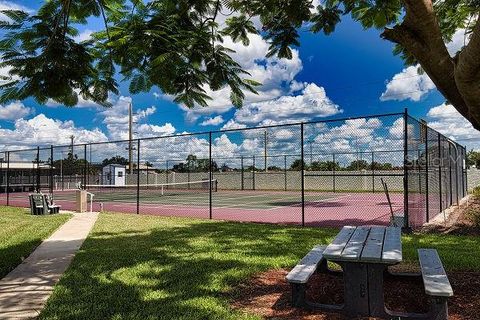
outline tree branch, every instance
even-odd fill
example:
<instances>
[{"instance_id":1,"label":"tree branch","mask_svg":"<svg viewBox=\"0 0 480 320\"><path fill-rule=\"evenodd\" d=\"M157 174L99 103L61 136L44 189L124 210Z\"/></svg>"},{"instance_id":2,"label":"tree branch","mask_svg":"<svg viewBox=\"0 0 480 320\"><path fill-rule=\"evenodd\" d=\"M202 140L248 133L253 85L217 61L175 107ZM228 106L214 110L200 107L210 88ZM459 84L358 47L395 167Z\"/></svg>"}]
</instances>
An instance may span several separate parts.
<instances>
[{"instance_id":1,"label":"tree branch","mask_svg":"<svg viewBox=\"0 0 480 320\"><path fill-rule=\"evenodd\" d=\"M470 116L480 122L480 58L479 60L480 52L480 17L478 17L469 42L456 57L455 62L455 79L459 90L465 101L468 106L468 111Z\"/></svg>"},{"instance_id":2,"label":"tree branch","mask_svg":"<svg viewBox=\"0 0 480 320\"><path fill-rule=\"evenodd\" d=\"M469 104L459 90L455 77L455 64L448 51L444 42L434 9L431 0L403 0L406 12L405 18L402 23L391 28L386 28L382 34L382 38L392 41L401 45L410 53L415 57L437 88L448 101L454 105L457 110L473 124L475 128L480 130L480 118L473 118L469 110Z\"/></svg>"}]
</instances>

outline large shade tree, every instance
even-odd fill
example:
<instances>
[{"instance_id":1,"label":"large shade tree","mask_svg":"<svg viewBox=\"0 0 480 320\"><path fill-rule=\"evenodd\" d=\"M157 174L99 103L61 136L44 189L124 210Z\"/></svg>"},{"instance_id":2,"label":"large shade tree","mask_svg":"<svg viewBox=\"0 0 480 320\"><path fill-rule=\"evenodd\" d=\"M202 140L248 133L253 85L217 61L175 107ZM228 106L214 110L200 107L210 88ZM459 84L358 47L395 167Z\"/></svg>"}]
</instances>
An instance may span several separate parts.
<instances>
[{"instance_id":1,"label":"large shade tree","mask_svg":"<svg viewBox=\"0 0 480 320\"><path fill-rule=\"evenodd\" d=\"M131 93L146 91L157 85L165 94L173 95L176 101L189 107L208 105L207 87L213 90L230 87L232 104L238 107L242 105L245 90L253 92L258 84L231 57L231 50L222 45L223 37L228 36L249 45L248 33L259 33L270 42L269 56L292 58L291 46L299 46L299 29L308 27L311 32L332 33L344 15L349 15L365 27L381 29L383 38L396 43L394 53L400 55L408 65L419 64L444 96L475 128L480 129L480 27L479 16L480 0L325 0L315 7L312 0L77 0L49 0L36 13L30 14L20 11L3 11L10 19L0 25L6 32L0 43L1 67L10 67L10 77L5 78L1 87L0 103L32 96L41 103L51 99L69 106L77 104L79 96L108 106L108 93L118 93L118 84L115 75L118 71L130 84ZM79 43L74 39L77 34L76 25L86 23L91 16L102 18L106 27L93 35L92 39ZM458 29L465 30L465 46L451 58L446 46ZM262 28L257 30L252 20L259 18Z\"/></svg>"}]
</instances>

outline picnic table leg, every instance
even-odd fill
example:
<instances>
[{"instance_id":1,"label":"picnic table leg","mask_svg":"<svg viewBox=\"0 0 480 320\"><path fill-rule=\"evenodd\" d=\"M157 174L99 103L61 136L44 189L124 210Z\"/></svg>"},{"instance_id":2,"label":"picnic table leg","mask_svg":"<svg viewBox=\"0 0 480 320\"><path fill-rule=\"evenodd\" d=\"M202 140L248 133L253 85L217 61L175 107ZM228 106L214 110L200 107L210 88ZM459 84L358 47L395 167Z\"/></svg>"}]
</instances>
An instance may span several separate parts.
<instances>
[{"instance_id":1,"label":"picnic table leg","mask_svg":"<svg viewBox=\"0 0 480 320\"><path fill-rule=\"evenodd\" d=\"M372 317L389 318L389 314L386 309L384 299L384 276L387 266L382 264L369 264L367 268L368 268L369 299L370 309L370 314Z\"/></svg>"},{"instance_id":2,"label":"picnic table leg","mask_svg":"<svg viewBox=\"0 0 480 320\"><path fill-rule=\"evenodd\" d=\"M447 298L436 297L431 299L431 307L429 312L425 314L398 312L393 312L386 308L384 298L384 276L385 274L396 277L408 277L417 276L414 274L390 274L386 271L387 267L385 265L373 264L368 266L369 302L370 300L370 316L386 319L394 319L410 320L419 319L442 320L447 320L448 316Z\"/></svg>"},{"instance_id":3,"label":"picnic table leg","mask_svg":"<svg viewBox=\"0 0 480 320\"><path fill-rule=\"evenodd\" d=\"M344 278L344 313L350 317L369 316L368 291L368 278L366 265L355 263L342 263L341 265L343 270Z\"/></svg>"},{"instance_id":4,"label":"picnic table leg","mask_svg":"<svg viewBox=\"0 0 480 320\"><path fill-rule=\"evenodd\" d=\"M292 301L292 305L295 307L305 307L306 303L305 296L306 288L306 284L303 284L291 283Z\"/></svg>"},{"instance_id":5,"label":"picnic table leg","mask_svg":"<svg viewBox=\"0 0 480 320\"><path fill-rule=\"evenodd\" d=\"M437 320L447 320L448 318L448 313L447 298L443 297L433 297L435 298L431 298L431 309L432 319Z\"/></svg>"}]
</instances>

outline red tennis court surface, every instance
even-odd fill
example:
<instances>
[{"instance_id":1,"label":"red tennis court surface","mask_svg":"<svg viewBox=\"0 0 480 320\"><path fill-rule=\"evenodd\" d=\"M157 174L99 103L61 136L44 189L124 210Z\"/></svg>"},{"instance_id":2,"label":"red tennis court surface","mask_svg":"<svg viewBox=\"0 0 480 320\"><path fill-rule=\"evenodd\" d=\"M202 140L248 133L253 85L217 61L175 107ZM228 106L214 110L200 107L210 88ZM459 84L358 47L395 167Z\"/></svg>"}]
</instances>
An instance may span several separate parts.
<instances>
[{"instance_id":1,"label":"red tennis court surface","mask_svg":"<svg viewBox=\"0 0 480 320\"><path fill-rule=\"evenodd\" d=\"M210 210L208 193L192 193L167 196L150 195L146 193L140 195L139 213L148 215L202 218L210 219L210 212L213 219L234 221L283 224L302 224L302 202L300 192L236 191L216 191L212 196L212 210ZM305 192L304 223L311 226L331 226L336 227L346 225L364 225L368 224L387 225L390 220L390 209L384 193L333 193ZM104 211L127 213L137 213L137 203L135 194L119 195L113 192L97 194L93 206L93 211L99 211L102 205ZM54 195L55 203L61 205L64 210L75 210L75 197L73 191L56 191ZM28 193L12 193L8 202L12 206L29 207ZM403 212L403 194L390 194L394 212ZM6 195L1 195L0 204L6 204Z\"/></svg>"}]
</instances>

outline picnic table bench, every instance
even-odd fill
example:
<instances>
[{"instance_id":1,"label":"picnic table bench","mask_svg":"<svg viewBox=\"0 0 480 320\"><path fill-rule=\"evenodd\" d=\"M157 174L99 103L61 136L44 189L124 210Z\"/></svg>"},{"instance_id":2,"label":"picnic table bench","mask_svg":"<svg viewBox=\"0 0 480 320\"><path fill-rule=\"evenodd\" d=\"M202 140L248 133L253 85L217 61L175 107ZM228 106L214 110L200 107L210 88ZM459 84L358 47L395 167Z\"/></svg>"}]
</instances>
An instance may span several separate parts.
<instances>
[{"instance_id":1,"label":"picnic table bench","mask_svg":"<svg viewBox=\"0 0 480 320\"><path fill-rule=\"evenodd\" d=\"M393 227L372 226L355 227L347 226L342 229L329 246L315 246L286 277L292 288L292 304L297 307L341 312L350 317L377 317L387 319L432 319L439 320L448 318L447 298L453 295L453 292L437 252L433 249L418 249L421 269L421 275L410 274L407 276L422 276L426 294L431 297L430 311L426 314L404 313L398 313L388 310L385 305L383 280L386 274L393 276L402 276L406 274L399 275L388 273L388 267L400 263L402 259L401 229ZM344 283L344 303L340 305L328 305L307 301L305 293L307 288L308 281L315 272L329 272L327 265L328 260L342 266Z\"/></svg>"}]
</instances>

